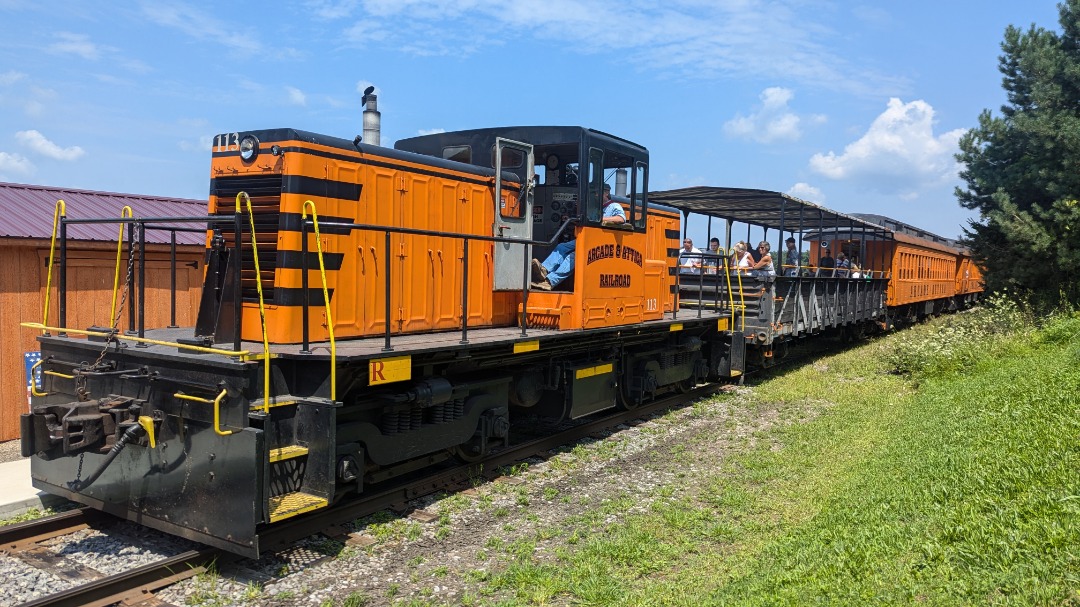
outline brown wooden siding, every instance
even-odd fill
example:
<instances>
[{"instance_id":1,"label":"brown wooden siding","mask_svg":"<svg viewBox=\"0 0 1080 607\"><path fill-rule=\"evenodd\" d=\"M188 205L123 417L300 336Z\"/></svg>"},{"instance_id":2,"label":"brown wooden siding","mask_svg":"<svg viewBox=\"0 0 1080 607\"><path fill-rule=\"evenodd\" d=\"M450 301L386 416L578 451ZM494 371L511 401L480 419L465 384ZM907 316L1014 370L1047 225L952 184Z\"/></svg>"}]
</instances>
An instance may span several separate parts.
<instances>
[{"instance_id":1,"label":"brown wooden siding","mask_svg":"<svg viewBox=\"0 0 1080 607\"><path fill-rule=\"evenodd\" d=\"M27 411L27 386L23 353L37 351L36 336L38 332L20 326L20 322L41 322L47 275L46 265L49 253L49 242L35 239L0 239L0 441L15 439L19 437L19 415ZM92 242L75 242L68 245L68 327L86 329L93 325L110 326L109 316L115 259L115 244ZM146 324L147 328L168 326L170 319L170 266L168 245L153 245L147 248L147 281ZM202 283L204 248L195 246L178 247L177 288L177 325L194 326ZM53 273L48 323L55 326L58 322L58 277ZM124 308L119 327L126 330L128 314Z\"/></svg>"}]
</instances>

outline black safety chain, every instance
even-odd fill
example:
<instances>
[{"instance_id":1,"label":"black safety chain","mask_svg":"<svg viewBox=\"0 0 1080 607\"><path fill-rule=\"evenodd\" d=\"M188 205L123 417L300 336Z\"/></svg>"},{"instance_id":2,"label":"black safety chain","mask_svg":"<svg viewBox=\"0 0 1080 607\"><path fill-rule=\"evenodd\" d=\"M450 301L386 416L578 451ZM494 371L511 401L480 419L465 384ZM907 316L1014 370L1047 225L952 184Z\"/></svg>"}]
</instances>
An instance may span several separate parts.
<instances>
[{"instance_id":1,"label":"black safety chain","mask_svg":"<svg viewBox=\"0 0 1080 607\"><path fill-rule=\"evenodd\" d=\"M106 338L104 347L90 369L97 369L102 362L108 351L110 344L119 343L114 336L118 331L119 321L122 315L129 291L129 287L133 280L135 260L142 245L139 239L137 230L132 234L132 241L129 251L129 262L127 266L127 271L119 303L110 327L113 334ZM78 400L84 402L90 400L90 393L86 386L86 376L75 370L75 392Z\"/></svg>"}]
</instances>

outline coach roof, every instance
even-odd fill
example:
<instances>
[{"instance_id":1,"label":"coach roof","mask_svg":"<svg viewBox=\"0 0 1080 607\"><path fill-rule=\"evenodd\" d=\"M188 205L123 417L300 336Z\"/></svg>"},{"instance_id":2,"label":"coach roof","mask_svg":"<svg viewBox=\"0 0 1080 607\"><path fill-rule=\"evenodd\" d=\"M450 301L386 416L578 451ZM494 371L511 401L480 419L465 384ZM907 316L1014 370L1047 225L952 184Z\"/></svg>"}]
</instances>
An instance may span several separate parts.
<instances>
[{"instance_id":1,"label":"coach roof","mask_svg":"<svg viewBox=\"0 0 1080 607\"><path fill-rule=\"evenodd\" d=\"M876 223L866 221L855 216L843 214L780 192L753 189L699 186L649 193L649 201L668 205L683 211L785 231L827 231L839 229L883 233L888 237L892 231Z\"/></svg>"}]
</instances>

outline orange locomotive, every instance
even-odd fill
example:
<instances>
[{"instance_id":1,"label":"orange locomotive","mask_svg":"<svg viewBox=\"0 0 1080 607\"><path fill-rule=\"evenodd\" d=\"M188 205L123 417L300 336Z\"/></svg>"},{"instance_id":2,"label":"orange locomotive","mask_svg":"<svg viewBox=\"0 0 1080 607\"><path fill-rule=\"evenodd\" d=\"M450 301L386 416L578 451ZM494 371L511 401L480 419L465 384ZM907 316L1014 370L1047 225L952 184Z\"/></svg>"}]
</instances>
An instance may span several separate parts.
<instances>
[{"instance_id":1,"label":"orange locomotive","mask_svg":"<svg viewBox=\"0 0 1080 607\"><path fill-rule=\"evenodd\" d=\"M212 155L205 283L195 329L149 329L132 338L109 330L88 332L96 341L76 339L77 329L41 336L45 382L22 426L35 486L165 531L245 554L258 554L261 526L317 509L451 457L473 461L509 439L513 410L555 420L579 417L618 405L632 408L656 396L741 369L742 338L731 335L730 310L678 319L675 265L681 226L677 209L649 203L647 149L606 133L578 127L511 127L439 134L397 142L398 150L286 128L219 135ZM571 242L577 253L564 281L548 292L531 289L532 264ZM609 189L625 222L604 223Z\"/></svg>"},{"instance_id":2,"label":"orange locomotive","mask_svg":"<svg viewBox=\"0 0 1080 607\"><path fill-rule=\"evenodd\" d=\"M497 182L491 169L286 129L219 136L218 141L235 141L246 153L224 147L213 156L210 213L232 216L239 193L251 196L265 302L265 320L270 343L301 343L305 302L312 341L329 339L314 253L304 254L301 231L306 208L318 211L332 318L338 338L426 332L461 329L463 287L467 289L469 327L516 325L522 301L523 247L472 239L468 268L462 268L465 236L532 239L534 227L546 241L570 214L551 210L561 201L575 206L580 195L586 202L581 221L563 228L585 253L576 273L581 286L558 293L532 293L528 310L531 325L563 328L594 328L659 319L672 308L669 250L677 243L678 215L670 209L647 213L644 194L648 155L644 148L602 133L571 127L522 127L465 132L472 140L487 135L482 151L498 146L502 179ZM605 173L634 170L629 195L615 198L624 202L629 221L620 227L601 227L598 213ZM242 340L260 341L261 332L251 245L243 244L242 288L246 299L239 324ZM515 144L512 138L553 143L538 143L550 182L533 183L532 144ZM398 147L430 153L425 144L451 148L462 158L462 144L440 146L447 135L402 141ZM226 341L220 311L200 322L200 331ZM393 227L429 233L391 232L387 265L384 237L378 227ZM222 230L221 251L234 247L230 233ZM593 177L578 184L578 168ZM305 259L310 286L302 288ZM587 162L578 162L578 152L591 155ZM386 270L390 276L387 306Z\"/></svg>"}]
</instances>

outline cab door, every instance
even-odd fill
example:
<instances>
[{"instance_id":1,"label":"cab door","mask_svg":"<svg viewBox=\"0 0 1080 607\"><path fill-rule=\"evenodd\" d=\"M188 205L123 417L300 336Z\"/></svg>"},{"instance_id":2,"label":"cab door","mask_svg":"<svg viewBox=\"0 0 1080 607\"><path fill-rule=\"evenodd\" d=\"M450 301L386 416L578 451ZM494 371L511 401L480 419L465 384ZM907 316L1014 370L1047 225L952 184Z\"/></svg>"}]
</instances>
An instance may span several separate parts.
<instances>
[{"instance_id":1,"label":"cab door","mask_svg":"<svg viewBox=\"0 0 1080 607\"><path fill-rule=\"evenodd\" d=\"M534 162L532 145L497 137L494 151L495 185L495 207L493 236L523 241L532 240L533 182ZM509 242L496 242L494 249L494 290L522 290L525 270L526 252L531 250L531 246ZM504 165L508 168L525 168L520 174L526 176L519 192L512 192L503 187L502 172Z\"/></svg>"}]
</instances>

